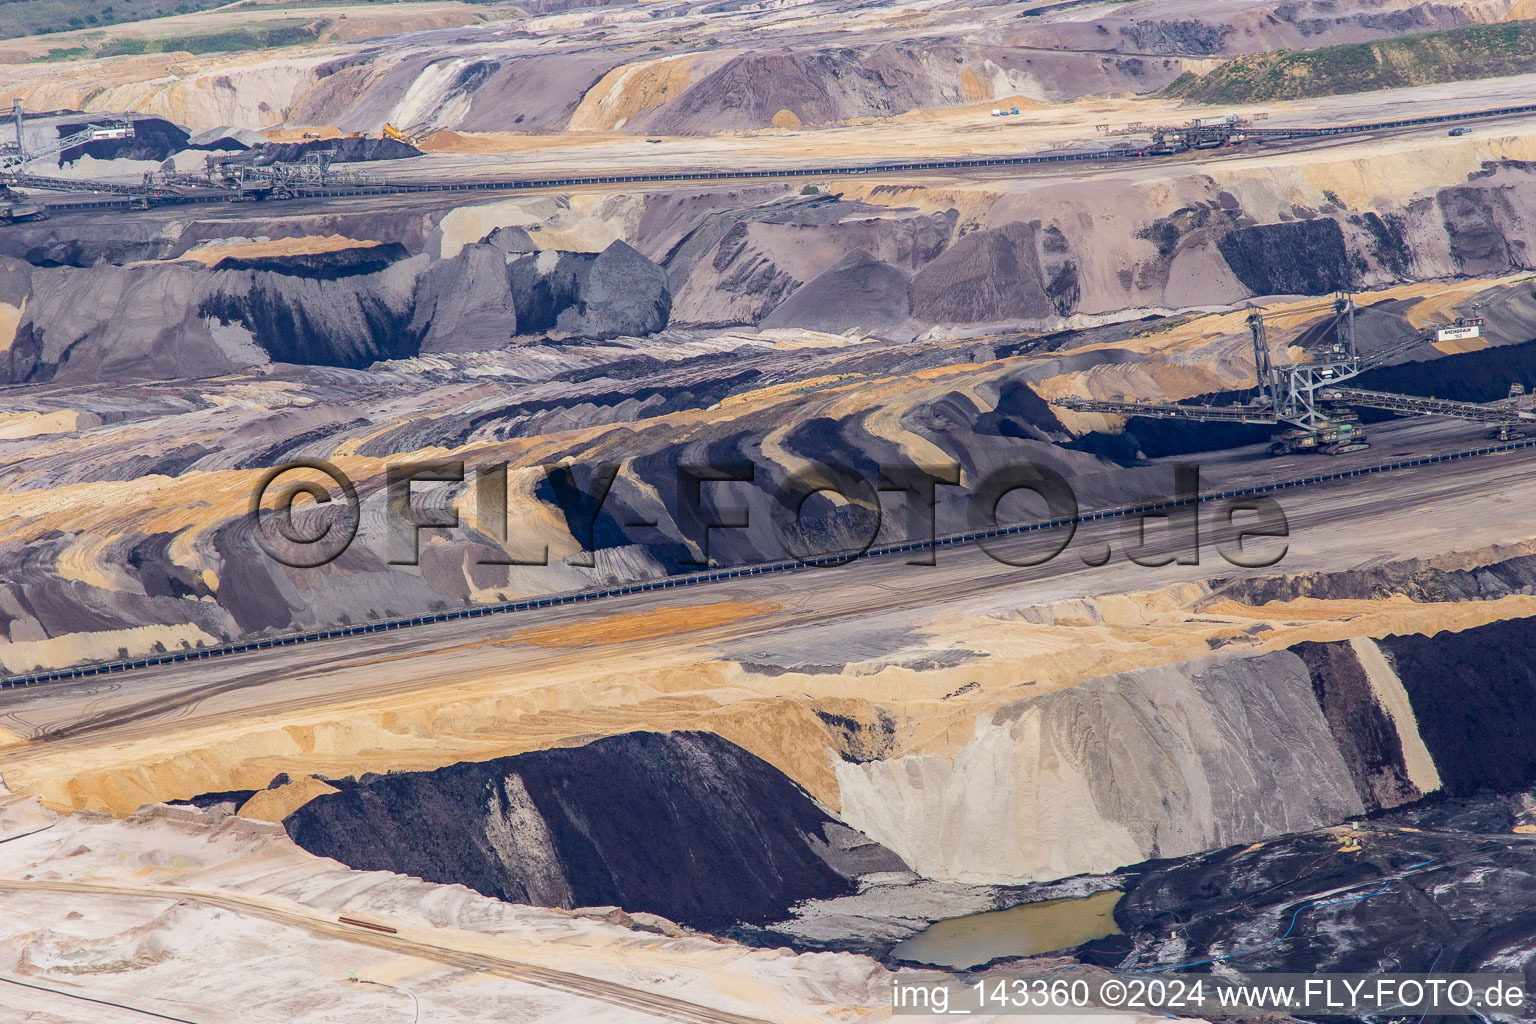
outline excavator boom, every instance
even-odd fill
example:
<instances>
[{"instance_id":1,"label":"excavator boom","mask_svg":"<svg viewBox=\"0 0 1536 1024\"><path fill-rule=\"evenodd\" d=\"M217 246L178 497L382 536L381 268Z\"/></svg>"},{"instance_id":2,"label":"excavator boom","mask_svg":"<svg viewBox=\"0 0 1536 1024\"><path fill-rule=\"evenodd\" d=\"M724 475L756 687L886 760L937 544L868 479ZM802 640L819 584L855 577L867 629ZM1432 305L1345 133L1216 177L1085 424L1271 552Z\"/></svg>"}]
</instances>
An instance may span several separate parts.
<instances>
[{"instance_id":1,"label":"excavator boom","mask_svg":"<svg viewBox=\"0 0 1536 1024\"><path fill-rule=\"evenodd\" d=\"M1536 420L1536 411L1518 408L1510 401L1483 404L1349 388L1329 388L1322 393L1322 398L1355 406L1409 414L1440 415L1489 424L1532 422Z\"/></svg>"}]
</instances>

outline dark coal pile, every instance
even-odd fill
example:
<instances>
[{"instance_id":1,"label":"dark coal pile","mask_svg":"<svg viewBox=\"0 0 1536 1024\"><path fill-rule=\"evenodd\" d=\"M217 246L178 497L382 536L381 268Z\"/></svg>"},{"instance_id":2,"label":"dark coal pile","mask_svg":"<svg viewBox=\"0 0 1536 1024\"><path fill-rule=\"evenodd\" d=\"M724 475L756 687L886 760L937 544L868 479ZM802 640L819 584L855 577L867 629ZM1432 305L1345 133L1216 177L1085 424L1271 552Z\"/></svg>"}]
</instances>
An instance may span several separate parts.
<instances>
[{"instance_id":1,"label":"dark coal pile","mask_svg":"<svg viewBox=\"0 0 1536 1024\"><path fill-rule=\"evenodd\" d=\"M56 161L61 168L86 155L99 160L122 159L162 161L187 146L189 134L171 122L155 117L133 118L134 136L128 139L95 141L61 151ZM80 121L57 125L58 134L61 139L80 131L96 122Z\"/></svg>"},{"instance_id":2,"label":"dark coal pile","mask_svg":"<svg viewBox=\"0 0 1536 1024\"><path fill-rule=\"evenodd\" d=\"M1515 833L1512 828L1527 821L1526 796L1485 796L1431 801L1368 819L1357 828L1294 835L1256 847L1234 847L1186 859L1149 863L1138 869L1114 915L1127 934L1087 945L1079 951L1084 962L1130 970L1180 968L1198 973L1219 970L1317 972L1536 972L1536 836ZM1344 833L1359 841L1360 850L1344 850Z\"/></svg>"},{"instance_id":3,"label":"dark coal pile","mask_svg":"<svg viewBox=\"0 0 1536 1024\"><path fill-rule=\"evenodd\" d=\"M1388 637L1380 643L1393 662L1414 707L1422 738L1440 772L1446 793L1467 796L1485 788L1508 789L1536 783L1536 620L1521 618L1495 622L1473 629L1427 637L1415 635Z\"/></svg>"},{"instance_id":4,"label":"dark coal pile","mask_svg":"<svg viewBox=\"0 0 1536 1024\"><path fill-rule=\"evenodd\" d=\"M1364 373L1350 382L1350 387L1473 402L1494 402L1506 397L1510 383L1521 383L1529 390L1536 390L1536 340L1517 344L1496 346L1484 350L1389 366ZM1120 435L1091 432L1069 443L1069 447L1128 462L1136 457L1157 458L1264 443L1283 427L1222 423L1212 423L1131 417ZM1227 404L1248 402L1254 395L1254 390L1213 392L1183 400L1189 404ZM1397 414L1379 410L1359 409L1360 420L1369 423L1399 418Z\"/></svg>"},{"instance_id":5,"label":"dark coal pile","mask_svg":"<svg viewBox=\"0 0 1536 1024\"><path fill-rule=\"evenodd\" d=\"M438 882L459 883L508 902L567 907L605 905L650 912L699 928L781 919L795 901L849 894L861 872L902 869L900 859L835 820L778 769L710 732L619 734L576 748L539 751L481 763L464 763L430 772L370 777L304 805L284 822L289 834L304 848L356 868L394 871Z\"/></svg>"},{"instance_id":6,"label":"dark coal pile","mask_svg":"<svg viewBox=\"0 0 1536 1024\"><path fill-rule=\"evenodd\" d=\"M534 334L549 331L580 338L600 338L624 334L641 335L657 332L667 326L672 304L665 271L627 244L617 240L601 253L561 252L551 266L546 253L525 255L505 265L520 334Z\"/></svg>"},{"instance_id":7,"label":"dark coal pile","mask_svg":"<svg viewBox=\"0 0 1536 1024\"><path fill-rule=\"evenodd\" d=\"M793 293L760 323L764 327L795 326L832 333L841 333L852 328L871 330L894 326L906 320L910 311L908 293L910 276L906 271L876 259L864 250L856 250Z\"/></svg>"},{"instance_id":8,"label":"dark coal pile","mask_svg":"<svg viewBox=\"0 0 1536 1024\"><path fill-rule=\"evenodd\" d=\"M1151 459L1238 447L1268 442L1281 427L1215 422L1203 422L1131 417L1120 434L1092 431L1068 443L1067 447L1106 456L1127 465L1139 457ZM1254 397L1254 390L1210 392L1181 401L1186 404L1204 404L1223 405L1248 402Z\"/></svg>"},{"instance_id":9,"label":"dark coal pile","mask_svg":"<svg viewBox=\"0 0 1536 1024\"><path fill-rule=\"evenodd\" d=\"M1218 241L1219 250L1239 280L1258 295L1290 294L1320 295L1352 287L1354 279L1341 227L1336 220L1321 218L1314 220L1254 226L1237 230L1223 236Z\"/></svg>"},{"instance_id":10,"label":"dark coal pile","mask_svg":"<svg viewBox=\"0 0 1536 1024\"><path fill-rule=\"evenodd\" d=\"M400 243L387 243L373 246L364 246L319 253L306 253L251 257L226 257L211 266L214 271L239 270L263 271L322 280L337 280L341 278L375 273L398 261L409 257L409 253Z\"/></svg>"},{"instance_id":11,"label":"dark coal pile","mask_svg":"<svg viewBox=\"0 0 1536 1024\"><path fill-rule=\"evenodd\" d=\"M424 155L416 147L396 140L359 137L345 137L335 139L311 140L300 143L274 143L255 147L258 161L264 164L300 161L311 152L330 151L337 163L346 163L401 159Z\"/></svg>"},{"instance_id":12,"label":"dark coal pile","mask_svg":"<svg viewBox=\"0 0 1536 1024\"><path fill-rule=\"evenodd\" d=\"M1405 363L1364 373L1350 385L1366 389L1392 391L1461 401L1488 402L1506 398L1510 383L1523 383L1529 390L1536 386L1536 339L1519 344L1497 346L1479 351L1446 356L1428 361Z\"/></svg>"}]
</instances>

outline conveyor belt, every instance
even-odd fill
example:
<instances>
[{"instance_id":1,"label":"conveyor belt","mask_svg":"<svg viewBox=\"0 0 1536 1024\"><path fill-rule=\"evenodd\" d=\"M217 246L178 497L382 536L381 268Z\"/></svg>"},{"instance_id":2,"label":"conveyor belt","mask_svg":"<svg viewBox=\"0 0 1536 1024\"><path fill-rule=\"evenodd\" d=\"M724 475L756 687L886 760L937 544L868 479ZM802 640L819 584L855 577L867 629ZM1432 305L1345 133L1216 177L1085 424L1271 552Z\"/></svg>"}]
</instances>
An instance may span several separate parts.
<instances>
[{"instance_id":1,"label":"conveyor belt","mask_svg":"<svg viewBox=\"0 0 1536 1024\"><path fill-rule=\"evenodd\" d=\"M862 165L824 166L718 171L696 170L662 174L646 173L534 179L499 179L443 183L387 182L369 186L342 186L304 190L300 198L340 198L391 194L541 190L604 184L651 184L667 182L893 174L1029 165L1152 158L1145 147L1119 146L1107 149L942 160L887 162ZM1308 138L1366 133L1379 130L1536 113L1536 103L1413 118L1322 127L1245 129L1243 135L1270 138ZM151 201L160 204L227 203L234 198L229 192L172 196L156 195ZM85 209L123 206L127 200L92 200L49 203L50 210ZM126 192L136 197L154 191L153 187L102 183L102 191ZM20 176L4 175L5 182L21 185ZM79 189L80 181L70 181L72 188Z\"/></svg>"}]
</instances>

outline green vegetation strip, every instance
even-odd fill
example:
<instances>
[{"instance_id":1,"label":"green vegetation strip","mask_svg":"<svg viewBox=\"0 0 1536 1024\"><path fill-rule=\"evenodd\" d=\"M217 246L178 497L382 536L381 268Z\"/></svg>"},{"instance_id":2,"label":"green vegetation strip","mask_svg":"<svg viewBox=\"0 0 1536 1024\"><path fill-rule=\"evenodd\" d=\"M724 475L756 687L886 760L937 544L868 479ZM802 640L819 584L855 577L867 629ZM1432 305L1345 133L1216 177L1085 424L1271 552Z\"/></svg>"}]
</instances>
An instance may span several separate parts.
<instances>
[{"instance_id":1,"label":"green vegetation strip","mask_svg":"<svg viewBox=\"0 0 1536 1024\"><path fill-rule=\"evenodd\" d=\"M1536 71L1536 20L1464 27L1362 43L1337 45L1302 51L1279 51L1234 58L1201 77L1185 72L1165 89L1162 95L1207 103L1227 103L1294 99L1523 74Z\"/></svg>"},{"instance_id":2,"label":"green vegetation strip","mask_svg":"<svg viewBox=\"0 0 1536 1024\"><path fill-rule=\"evenodd\" d=\"M125 37L106 43L93 54L100 57L136 54L185 51L195 54L266 49L314 42L331 23L326 20L307 22L284 22L253 29L235 29L197 34L151 38Z\"/></svg>"},{"instance_id":3,"label":"green vegetation strip","mask_svg":"<svg viewBox=\"0 0 1536 1024\"><path fill-rule=\"evenodd\" d=\"M85 29L98 29L117 24L191 13L220 5L225 0L0 0L0 39L4 39ZM63 47L53 51L64 55L52 59L68 59L73 49L85 50L81 47Z\"/></svg>"}]
</instances>

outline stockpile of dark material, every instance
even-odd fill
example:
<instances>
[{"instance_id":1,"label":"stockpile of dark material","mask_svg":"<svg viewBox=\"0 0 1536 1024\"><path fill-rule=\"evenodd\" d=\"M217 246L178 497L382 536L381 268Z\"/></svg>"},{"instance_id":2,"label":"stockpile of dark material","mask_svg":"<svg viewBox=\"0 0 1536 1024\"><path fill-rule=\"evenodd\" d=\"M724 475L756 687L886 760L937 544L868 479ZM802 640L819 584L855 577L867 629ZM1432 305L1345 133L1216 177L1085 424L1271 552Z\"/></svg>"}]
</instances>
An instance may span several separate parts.
<instances>
[{"instance_id":1,"label":"stockpile of dark material","mask_svg":"<svg viewBox=\"0 0 1536 1024\"><path fill-rule=\"evenodd\" d=\"M627 733L578 747L534 752L486 762L339 782L343 792L318 798L285 819L286 830L303 848L359 869L390 870L436 882L464 884L486 895L511 902L565 907L618 905L629 911L650 911L697 928L782 919L795 901L847 894L855 888L844 841L851 831L824 812L799 786L772 766L711 732ZM865 843L862 856L875 869L900 868L899 858Z\"/></svg>"},{"instance_id":2,"label":"stockpile of dark material","mask_svg":"<svg viewBox=\"0 0 1536 1024\"><path fill-rule=\"evenodd\" d=\"M219 271L229 270L267 271L322 280L336 280L357 275L377 273L397 261L409 257L409 253L400 243L392 242L373 246L359 247L319 253L304 253L251 257L225 257L214 264L212 269Z\"/></svg>"},{"instance_id":3,"label":"stockpile of dark material","mask_svg":"<svg viewBox=\"0 0 1536 1024\"><path fill-rule=\"evenodd\" d=\"M998 400L990 411L980 413L975 420L975 432L979 434L1021 438L1030 437L1040 439L1059 432L1063 429L1051 406L1024 382L1010 381L1000 387Z\"/></svg>"},{"instance_id":4,"label":"stockpile of dark material","mask_svg":"<svg viewBox=\"0 0 1536 1024\"><path fill-rule=\"evenodd\" d=\"M1334 572L1240 578L1222 584L1221 596L1249 605L1306 598L1326 600L1381 600L1399 594L1419 603L1492 600L1513 594L1536 594L1536 557L1525 554L1468 569L1441 569L1412 560Z\"/></svg>"},{"instance_id":5,"label":"stockpile of dark material","mask_svg":"<svg viewBox=\"0 0 1536 1024\"><path fill-rule=\"evenodd\" d=\"M255 790L232 790L228 791L217 791L199 794L188 799L167 801L168 804L175 806L190 806L205 810L217 807L222 804L229 804L237 808L252 798L259 791Z\"/></svg>"},{"instance_id":6,"label":"stockpile of dark material","mask_svg":"<svg viewBox=\"0 0 1536 1024\"><path fill-rule=\"evenodd\" d=\"M1377 642L1409 695L1413 722L1440 776L1441 789L1424 800L1408 777L1398 730L1383 715L1355 652L1345 643L1306 643L1292 649L1306 663L1319 701L1370 816L1350 825L1138 867L1115 916L1127 935L1084 947L1084 961L1138 971L1188 964L1189 970L1320 971L1475 972L1493 970L1536 971L1536 833L1514 830L1533 825L1536 768L1536 619L1521 618L1433 636L1389 636Z\"/></svg>"},{"instance_id":7,"label":"stockpile of dark material","mask_svg":"<svg viewBox=\"0 0 1536 1024\"><path fill-rule=\"evenodd\" d=\"M1473 629L1427 637L1414 635L1389 637L1379 642L1393 662L1413 706L1420 733L1440 773L1445 792L1466 796L1485 788L1506 790L1536 783L1536 619L1522 618L1495 622Z\"/></svg>"},{"instance_id":8,"label":"stockpile of dark material","mask_svg":"<svg viewBox=\"0 0 1536 1024\"><path fill-rule=\"evenodd\" d=\"M185 149L217 153L233 153L246 151L253 147L235 138L226 136L203 142L189 142Z\"/></svg>"},{"instance_id":9,"label":"stockpile of dark material","mask_svg":"<svg viewBox=\"0 0 1536 1024\"><path fill-rule=\"evenodd\" d=\"M400 159L421 156L422 152L414 146L396 140L361 137L345 137L336 139L310 140L299 143L272 143L254 147L259 164L300 161L311 152L332 151L336 163L349 163Z\"/></svg>"},{"instance_id":10,"label":"stockpile of dark material","mask_svg":"<svg viewBox=\"0 0 1536 1024\"><path fill-rule=\"evenodd\" d=\"M167 253L164 239L113 243L52 237L26 251L46 264L0 260L0 297L27 308L9 350L0 352L0 379L13 383L58 379L87 380L219 375L265 357L281 362L363 368L377 361L434 353L494 351L536 342L546 332L564 340L647 336L667 328L672 300L663 269L620 240L600 253L546 251L534 256L525 232L496 232L494 242L468 244L453 258L434 260L395 241L325 251L225 257L209 268L185 260L126 267L97 261ZM256 348L232 351L216 333L238 323ZM132 310L151 310L159 329L150 334L136 328Z\"/></svg>"},{"instance_id":11,"label":"stockpile of dark material","mask_svg":"<svg viewBox=\"0 0 1536 1024\"><path fill-rule=\"evenodd\" d=\"M1239 280L1257 295L1297 294L1320 295L1352 287L1355 281L1341 226L1334 219L1321 219L1252 226L1233 231L1219 238L1218 249Z\"/></svg>"},{"instance_id":12,"label":"stockpile of dark material","mask_svg":"<svg viewBox=\"0 0 1536 1024\"><path fill-rule=\"evenodd\" d=\"M1349 384L1353 387L1395 392L1470 402L1489 402L1506 398L1510 383L1522 383L1529 390L1536 386L1536 339L1519 344L1501 346L1429 360L1404 363L1366 372ZM1381 412L1374 417L1380 419L1390 418L1392 414Z\"/></svg>"},{"instance_id":13,"label":"stockpile of dark material","mask_svg":"<svg viewBox=\"0 0 1536 1024\"><path fill-rule=\"evenodd\" d=\"M1237 846L1190 858L1141 865L1114 914L1126 934L1088 944L1078 952L1084 962L1130 970L1341 972L1422 972L1536 971L1536 836L1513 832L1527 817L1521 796L1485 796L1441 799L1377 816L1353 828L1289 836L1257 846ZM1345 833L1360 849L1345 849Z\"/></svg>"},{"instance_id":14,"label":"stockpile of dark material","mask_svg":"<svg viewBox=\"0 0 1536 1024\"><path fill-rule=\"evenodd\" d=\"M189 137L188 133L171 122L155 117L133 118L134 134L132 138L99 140L72 147L59 153L58 165L62 167L86 156L101 160L122 159L162 161L186 147ZM62 139L99 122L81 121L57 125L58 137Z\"/></svg>"},{"instance_id":15,"label":"stockpile of dark material","mask_svg":"<svg viewBox=\"0 0 1536 1024\"><path fill-rule=\"evenodd\" d=\"M626 333L646 334L661 330L667 324L672 304L664 271L626 243L617 240L601 253L559 252L553 269L546 266L543 254L525 254L506 263L506 274L517 311L518 331L523 334L555 331L576 337L597 338Z\"/></svg>"}]
</instances>

